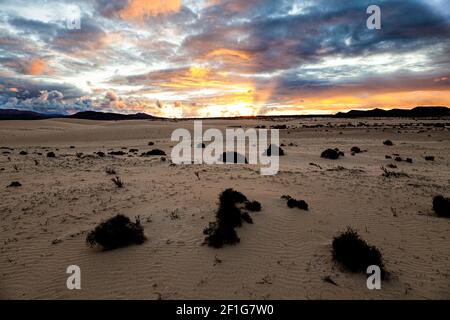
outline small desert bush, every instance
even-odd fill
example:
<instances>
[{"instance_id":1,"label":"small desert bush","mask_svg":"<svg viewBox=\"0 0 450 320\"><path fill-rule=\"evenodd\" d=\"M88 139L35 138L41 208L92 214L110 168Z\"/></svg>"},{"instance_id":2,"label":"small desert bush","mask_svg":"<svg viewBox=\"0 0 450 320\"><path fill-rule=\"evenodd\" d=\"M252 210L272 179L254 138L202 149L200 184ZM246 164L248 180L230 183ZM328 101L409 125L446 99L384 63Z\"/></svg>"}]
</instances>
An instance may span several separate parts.
<instances>
[{"instance_id":1,"label":"small desert bush","mask_svg":"<svg viewBox=\"0 0 450 320\"><path fill-rule=\"evenodd\" d=\"M338 149L336 148L334 149L326 149L326 150L322 152L321 157L327 159L335 160L339 158L340 156L344 156L344 153Z\"/></svg>"},{"instance_id":2,"label":"small desert bush","mask_svg":"<svg viewBox=\"0 0 450 320\"><path fill-rule=\"evenodd\" d=\"M356 231L349 227L348 229L334 238L332 242L332 252L334 260L340 263L350 271L353 272L359 272L366 273L368 267L372 265L376 265L381 269L383 278L386 273L384 269L384 265L381 252L377 248L366 243L359 235Z\"/></svg>"},{"instance_id":3,"label":"small desert bush","mask_svg":"<svg viewBox=\"0 0 450 320\"><path fill-rule=\"evenodd\" d=\"M227 244L235 244L240 241L234 228L242 226L242 220L248 223L254 223L248 212L242 212L240 207L237 205L245 203L249 203L246 196L240 192L230 189L225 189L219 196L219 207L216 213L216 222L210 222L208 227L204 229L204 234L206 235L205 242L210 246L217 248Z\"/></svg>"},{"instance_id":4,"label":"small desert bush","mask_svg":"<svg viewBox=\"0 0 450 320\"><path fill-rule=\"evenodd\" d=\"M224 226L231 227L240 227L242 224L241 214L241 210L235 205L247 201L247 197L241 193L232 189L227 189L221 193L219 197L219 208L216 214L216 218L218 223Z\"/></svg>"},{"instance_id":5,"label":"small desert bush","mask_svg":"<svg viewBox=\"0 0 450 320\"><path fill-rule=\"evenodd\" d=\"M224 153L220 156L219 161L225 163L244 164L248 164L248 162L247 158L243 155L237 152L222 152Z\"/></svg>"},{"instance_id":6,"label":"small desert bush","mask_svg":"<svg viewBox=\"0 0 450 320\"><path fill-rule=\"evenodd\" d=\"M393 146L393 142L390 140L385 140L383 143L384 145L389 146Z\"/></svg>"},{"instance_id":7,"label":"small desert bush","mask_svg":"<svg viewBox=\"0 0 450 320\"><path fill-rule=\"evenodd\" d=\"M104 250L109 250L134 244L142 244L146 239L139 218L136 218L136 222L131 222L129 218L120 214L101 223L92 231L88 233L86 240L87 244L92 247L97 246L101 246Z\"/></svg>"},{"instance_id":8,"label":"small desert bush","mask_svg":"<svg viewBox=\"0 0 450 320\"><path fill-rule=\"evenodd\" d=\"M122 180L117 176L116 177L111 179L118 188L122 188L124 184Z\"/></svg>"},{"instance_id":9,"label":"small desert bush","mask_svg":"<svg viewBox=\"0 0 450 320\"><path fill-rule=\"evenodd\" d=\"M153 150L146 152L142 153L141 156L166 156L166 155L165 151L158 149L153 149Z\"/></svg>"},{"instance_id":10,"label":"small desert bush","mask_svg":"<svg viewBox=\"0 0 450 320\"><path fill-rule=\"evenodd\" d=\"M409 177L408 174L407 174L403 172L390 171L386 169L386 168L382 166L381 169L383 171L382 176L388 178L394 177L395 178L405 177Z\"/></svg>"},{"instance_id":11,"label":"small desert bush","mask_svg":"<svg viewBox=\"0 0 450 320\"><path fill-rule=\"evenodd\" d=\"M435 196L433 200L433 209L438 216L446 217L450 217L450 199L446 198L441 195L437 196Z\"/></svg>"},{"instance_id":12,"label":"small desert bush","mask_svg":"<svg viewBox=\"0 0 450 320\"><path fill-rule=\"evenodd\" d=\"M278 156L284 156L285 154L284 150L280 147L276 145L273 144L272 143L264 153L264 155L269 156L273 156L271 155L276 154L276 150L278 150Z\"/></svg>"},{"instance_id":13,"label":"small desert bush","mask_svg":"<svg viewBox=\"0 0 450 320\"><path fill-rule=\"evenodd\" d=\"M54 152L48 152L47 155L47 157L52 158L54 158L56 156Z\"/></svg>"},{"instance_id":14,"label":"small desert bush","mask_svg":"<svg viewBox=\"0 0 450 320\"><path fill-rule=\"evenodd\" d=\"M121 156L127 154L123 151L112 151L108 153L111 155L116 155Z\"/></svg>"},{"instance_id":15,"label":"small desert bush","mask_svg":"<svg viewBox=\"0 0 450 320\"><path fill-rule=\"evenodd\" d=\"M309 207L305 200L297 200L288 195L284 195L280 198L287 200L287 206L292 209L293 208L298 208L302 210L309 210Z\"/></svg>"},{"instance_id":16,"label":"small desert bush","mask_svg":"<svg viewBox=\"0 0 450 320\"><path fill-rule=\"evenodd\" d=\"M357 153L361 153L362 152L360 148L356 146L355 146L351 148L351 152L357 154Z\"/></svg>"},{"instance_id":17,"label":"small desert bush","mask_svg":"<svg viewBox=\"0 0 450 320\"><path fill-rule=\"evenodd\" d=\"M15 181L11 182L8 186L9 187L19 187L23 185L21 183L17 181Z\"/></svg>"}]
</instances>

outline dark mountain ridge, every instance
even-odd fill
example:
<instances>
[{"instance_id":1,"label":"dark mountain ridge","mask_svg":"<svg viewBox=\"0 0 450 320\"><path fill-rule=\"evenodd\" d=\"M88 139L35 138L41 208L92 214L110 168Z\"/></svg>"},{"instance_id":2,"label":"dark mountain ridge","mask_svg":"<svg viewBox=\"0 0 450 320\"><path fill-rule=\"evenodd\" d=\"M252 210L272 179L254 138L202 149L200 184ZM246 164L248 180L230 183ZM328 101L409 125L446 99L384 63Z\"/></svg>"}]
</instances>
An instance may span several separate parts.
<instances>
[{"instance_id":1,"label":"dark mountain ridge","mask_svg":"<svg viewBox=\"0 0 450 320\"><path fill-rule=\"evenodd\" d=\"M304 118L323 117L346 118L379 117L401 117L420 118L429 117L433 118L438 117L450 117L450 108L443 106L420 106L412 109L397 109L385 110L377 108L370 110L353 110L346 112L342 112L332 115L303 115L281 116L265 116L243 117L230 117L232 118L220 117L216 119L246 119L283 118ZM93 120L111 121L126 120L150 120L165 119L167 118L157 117L144 113L128 114L124 114L108 112L86 111L76 113L72 115L48 114L44 114L36 112L12 109L0 109L0 120L37 120L53 118L67 118Z\"/></svg>"}]
</instances>

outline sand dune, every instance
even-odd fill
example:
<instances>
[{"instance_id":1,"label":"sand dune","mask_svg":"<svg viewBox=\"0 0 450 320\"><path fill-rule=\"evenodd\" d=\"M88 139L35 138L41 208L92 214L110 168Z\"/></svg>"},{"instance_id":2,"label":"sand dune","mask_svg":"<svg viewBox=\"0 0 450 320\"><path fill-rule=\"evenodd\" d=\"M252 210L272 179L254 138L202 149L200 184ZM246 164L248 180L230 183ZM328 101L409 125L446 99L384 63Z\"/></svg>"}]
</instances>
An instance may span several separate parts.
<instances>
[{"instance_id":1,"label":"sand dune","mask_svg":"<svg viewBox=\"0 0 450 320\"><path fill-rule=\"evenodd\" d=\"M433 124L446 121L399 119L320 119L238 120L204 120L204 128L250 127L286 124L288 128L279 132L286 155L280 158L280 172L274 176L261 176L257 165L173 165L170 160L171 132L180 127L192 129L193 121L120 121L108 122L68 119L56 119L32 121L1 121L0 126L0 275L0 298L79 299L135 298L140 299L379 299L450 299L450 219L436 217L432 209L432 198L439 193L450 197L450 128ZM382 284L382 290L368 291L365 275L348 273L332 260L331 241L333 236L351 225L368 241L380 249L392 278ZM203 228L214 219L219 193L227 188L233 188L260 202L264 208L258 213L252 213L253 225L244 224L238 231L241 243L216 249L203 245ZM87 247L85 241L87 233L101 221L119 213L132 217L139 215L148 240L144 244L105 252ZM82 290L66 289L66 267L72 264L79 265L82 271ZM288 208L280 197L285 194L308 201L309 211ZM390 170L407 173L405 177L384 178L380 167L394 164L399 168ZM346 153L336 161L319 157L326 148L338 148ZM159 157L140 157L141 153L156 148L163 150L168 154L165 162ZM105 170L112 167L125 184L122 189L117 188ZM399 162L384 157L395 154L413 159L413 163ZM350 150L354 145L368 151L351 156ZM126 152L124 156L107 155L112 150ZM21 187L6 187L13 181L21 182ZM323 281L324 277L330 277L338 286ZM425 161L426 154L435 156L435 161ZM387 138L393 141L393 146L382 145ZM55 152L56 158L46 157L47 152ZM100 151L106 154L103 158L94 153Z\"/></svg>"}]
</instances>

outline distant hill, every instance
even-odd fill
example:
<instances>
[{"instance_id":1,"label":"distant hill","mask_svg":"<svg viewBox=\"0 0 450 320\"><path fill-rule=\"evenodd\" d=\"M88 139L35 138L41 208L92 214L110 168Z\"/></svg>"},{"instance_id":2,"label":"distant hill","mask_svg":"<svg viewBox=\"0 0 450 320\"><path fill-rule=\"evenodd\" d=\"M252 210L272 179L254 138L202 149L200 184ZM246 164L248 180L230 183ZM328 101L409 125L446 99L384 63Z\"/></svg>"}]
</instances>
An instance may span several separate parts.
<instances>
[{"instance_id":1,"label":"distant hill","mask_svg":"<svg viewBox=\"0 0 450 320\"><path fill-rule=\"evenodd\" d=\"M371 117L437 117L450 116L450 108L441 106L420 106L412 109L394 109L388 110L376 109L364 111L360 110L352 110L348 112L344 113L340 112L335 115L335 117L340 118L348 118Z\"/></svg>"},{"instance_id":2,"label":"distant hill","mask_svg":"<svg viewBox=\"0 0 450 320\"><path fill-rule=\"evenodd\" d=\"M51 118L58 117L61 115L47 115L31 111L18 110L14 109L0 109L0 120L33 120L46 119Z\"/></svg>"},{"instance_id":3,"label":"distant hill","mask_svg":"<svg viewBox=\"0 0 450 320\"><path fill-rule=\"evenodd\" d=\"M161 119L163 118L156 117L143 113L129 114L107 113L100 112L90 111L79 112L75 114L67 116L68 115L54 114L44 114L36 112L12 109L0 109L0 120L39 120L53 118L73 118L77 119L100 120L105 120L109 121L120 120L144 120Z\"/></svg>"},{"instance_id":4,"label":"distant hill","mask_svg":"<svg viewBox=\"0 0 450 320\"><path fill-rule=\"evenodd\" d=\"M91 111L83 111L66 117L69 118L84 119L93 120L104 120L108 121L125 120L142 120L163 119L161 118L152 116L145 113L128 114L110 113L99 112Z\"/></svg>"},{"instance_id":5,"label":"distant hill","mask_svg":"<svg viewBox=\"0 0 450 320\"><path fill-rule=\"evenodd\" d=\"M412 109L401 109L383 110L378 108L370 110L352 110L348 112L340 112L334 115L308 115L276 116L233 117L232 118L222 117L213 119L257 119L280 118L303 118L324 117L347 118L374 117L409 117L413 118L420 117L450 117L450 108L442 106L420 106ZM71 115L43 114L35 112L12 109L0 109L0 120L34 120L54 118L68 118L92 120L114 121L123 120L157 120L166 118L157 117L144 113L128 114L110 113L91 111L84 111ZM190 120L195 119L203 119L201 118L190 118Z\"/></svg>"}]
</instances>

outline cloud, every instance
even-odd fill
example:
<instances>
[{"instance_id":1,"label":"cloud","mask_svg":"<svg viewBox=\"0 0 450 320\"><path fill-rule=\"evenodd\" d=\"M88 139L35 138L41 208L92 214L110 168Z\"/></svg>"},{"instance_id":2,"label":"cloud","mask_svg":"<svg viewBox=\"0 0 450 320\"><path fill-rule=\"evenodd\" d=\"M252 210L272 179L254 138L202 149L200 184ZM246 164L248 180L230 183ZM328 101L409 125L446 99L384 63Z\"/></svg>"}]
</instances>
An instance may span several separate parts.
<instances>
[{"instance_id":1,"label":"cloud","mask_svg":"<svg viewBox=\"0 0 450 320\"><path fill-rule=\"evenodd\" d=\"M373 0L215 0L195 1L82 0L78 4L81 10L81 30L68 30L63 15L59 21L54 17L56 1L37 0L33 3L20 0L21 10L13 0L4 0L0 6L0 93L3 103L14 103L28 107L41 99L41 91L57 91L63 94L62 100L52 105L66 112L88 108L99 110L146 111L161 115L187 116L224 115L287 112L307 112L311 110L335 110L349 106L356 108L372 103L395 106L395 95L400 106L413 103L416 92L422 104L427 98L433 103L450 104L442 93L449 92L450 48L450 16L442 0L376 0L382 11L382 29L374 31L366 28L366 8Z\"/></svg>"},{"instance_id":2,"label":"cloud","mask_svg":"<svg viewBox=\"0 0 450 320\"><path fill-rule=\"evenodd\" d=\"M25 71L27 74L34 75L40 75L47 71L48 69L47 63L42 59L37 58L32 60L31 61L27 66L26 65Z\"/></svg>"},{"instance_id":3,"label":"cloud","mask_svg":"<svg viewBox=\"0 0 450 320\"><path fill-rule=\"evenodd\" d=\"M176 12L180 10L181 4L181 0L153 0L149 1L145 0L128 0L128 4L121 10L119 11L119 15L122 19L126 20L137 21L142 21L147 16L156 16L162 14L167 14Z\"/></svg>"},{"instance_id":4,"label":"cloud","mask_svg":"<svg viewBox=\"0 0 450 320\"><path fill-rule=\"evenodd\" d=\"M108 91L105 96L105 98L111 101L115 101L119 100L119 98L116 93L112 91Z\"/></svg>"}]
</instances>

